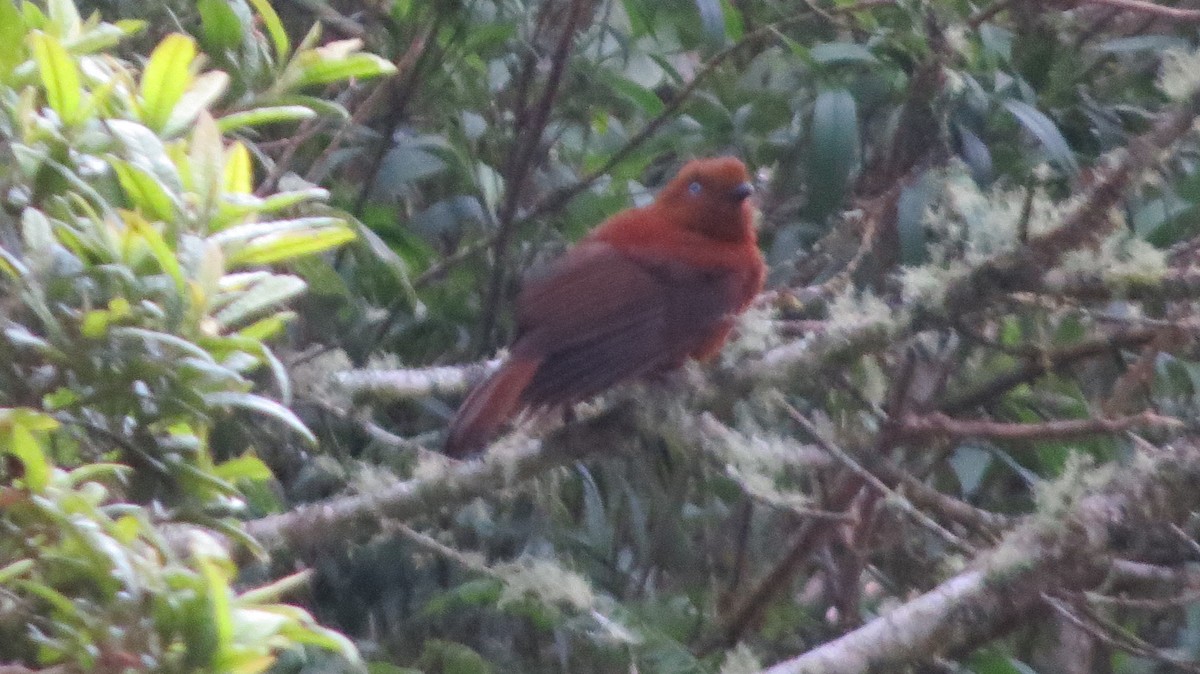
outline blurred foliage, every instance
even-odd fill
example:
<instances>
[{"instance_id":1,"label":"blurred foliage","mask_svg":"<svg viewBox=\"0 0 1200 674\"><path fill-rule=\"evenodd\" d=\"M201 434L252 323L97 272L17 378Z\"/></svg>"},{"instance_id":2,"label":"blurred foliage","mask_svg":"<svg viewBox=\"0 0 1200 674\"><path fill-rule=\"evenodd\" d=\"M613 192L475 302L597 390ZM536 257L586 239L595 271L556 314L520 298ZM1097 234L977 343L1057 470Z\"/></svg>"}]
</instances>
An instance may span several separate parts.
<instances>
[{"instance_id":1,"label":"blurred foliage","mask_svg":"<svg viewBox=\"0 0 1200 674\"><path fill-rule=\"evenodd\" d=\"M272 473L249 446L212 446L214 425L265 421L308 443L314 436L290 409L288 374L265 340L282 333L292 316L285 303L305 290L305 281L277 265L333 248L355 238L351 220L317 204L328 195L316 187L255 192L255 166L248 144L234 137L258 126L287 124L332 111L329 102L310 107L305 91L334 81L389 73L391 65L346 43L316 46L317 33L293 47L269 4L259 2L256 15L274 39L266 43L251 27L251 14L206 24L203 40L222 43L221 58L205 59L195 38L182 33L163 34L145 59L119 55L121 41L146 29L144 21L83 18L69 0L37 3L0 1L0 167L0 304L0 447L7 459L3 469L3 635L0 659L81 671L263 671L280 651L311 643L356 660L355 646L296 607L274 602L289 583L234 591L235 567L219 536L254 548L231 517L245 508L239 484L268 481ZM235 77L211 67L236 53L257 65ZM254 392L256 383L276 390L279 399Z\"/></svg>"},{"instance_id":2,"label":"blurred foliage","mask_svg":"<svg viewBox=\"0 0 1200 674\"><path fill-rule=\"evenodd\" d=\"M0 447L5 453L0 571L0 660L101 672L131 667L175 671L331 671L351 666L357 644L374 672L733 672L799 652L871 617L964 563L944 543L891 512L863 548L836 541L801 563L803 573L745 627L741 650L697 648L781 554L792 533L828 504L837 469L795 451L802 437L777 404L781 396L849 447L872 446L895 382L933 391L921 404L1005 423L1100 416L1144 343L1118 345L975 401L973 393L1029 364L1124 328L1183 320L1162 301L1010 301L819 377L731 401L721 415L734 429L726 456L682 445L668 433L645 441L644 453L602 458L548 473L532 486L413 521L433 542L391 532L366 543L298 553L317 570L304 598L323 626L277 598L301 582L250 588L291 571L292 558L235 568L214 535L254 548L235 523L344 491L370 491L419 469L418 454L379 439L378 428L434 446L457 401L433 397L364 407L329 390L334 375L353 366L453 364L489 356L511 336L511 304L521 276L616 211L646 201L686 158L736 153L755 171L763 214L760 235L775 287L798 291L832 281L854 260L846 291L751 318L736 353L786 340L788 325L817 320L834 327L938 293L948 273L1053 229L1109 153L1148 128L1191 69L1195 30L1183 23L1084 3L718 0L385 0L378 2L206 0L166 2L0 1ZM984 510L1020 515L1079 452L1105 464L1130 460L1134 441L1115 434L1086 440L954 441L907 448L894 457L931 486ZM1192 138L1124 194L1119 231L1093 254L1068 259L1066 269L1151 279L1200 235L1197 144ZM1136 405L1195 422L1200 360L1186 349L1158 351ZM1119 613L1128 630L1182 648L1195 641L1195 610L1177 607L1154 614ZM988 647L960 664L973 673L1031 671L1040 656L1034 637ZM862 223L885 211L891 224L868 255L858 256ZM1112 671L1147 671L1146 660L1112 654Z\"/></svg>"}]
</instances>

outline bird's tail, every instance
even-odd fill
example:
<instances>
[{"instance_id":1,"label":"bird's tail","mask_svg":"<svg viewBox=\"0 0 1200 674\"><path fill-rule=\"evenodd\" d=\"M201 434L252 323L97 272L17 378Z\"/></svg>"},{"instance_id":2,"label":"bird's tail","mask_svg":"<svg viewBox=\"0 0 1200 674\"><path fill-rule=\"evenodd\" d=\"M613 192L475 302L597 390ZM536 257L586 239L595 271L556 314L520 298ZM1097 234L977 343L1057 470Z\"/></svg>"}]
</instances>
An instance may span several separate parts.
<instances>
[{"instance_id":1,"label":"bird's tail","mask_svg":"<svg viewBox=\"0 0 1200 674\"><path fill-rule=\"evenodd\" d=\"M481 450L494 436L499 428L519 411L523 403L521 397L540 364L535 360L516 358L510 358L501 368L474 389L466 398L450 426L444 452L449 456L459 458Z\"/></svg>"}]
</instances>

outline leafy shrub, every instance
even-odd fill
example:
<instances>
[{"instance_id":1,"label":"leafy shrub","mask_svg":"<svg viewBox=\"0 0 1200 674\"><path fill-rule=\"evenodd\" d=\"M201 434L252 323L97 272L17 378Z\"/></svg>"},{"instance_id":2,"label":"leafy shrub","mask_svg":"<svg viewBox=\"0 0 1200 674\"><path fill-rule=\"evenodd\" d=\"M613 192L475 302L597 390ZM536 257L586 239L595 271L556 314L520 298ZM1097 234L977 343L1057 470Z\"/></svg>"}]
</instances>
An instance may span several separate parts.
<instances>
[{"instance_id":1,"label":"leafy shrub","mask_svg":"<svg viewBox=\"0 0 1200 674\"><path fill-rule=\"evenodd\" d=\"M267 343L291 318L285 304L305 290L305 281L275 265L333 248L356 237L344 215L313 207L327 196L321 189L255 190L254 160L247 144L233 137L258 125L292 122L337 110L302 94L313 86L390 72L391 65L346 41L317 47L318 31L294 49L267 2L254 2L258 16L232 14L225 3L205 3L203 44L222 51L205 56L193 36L172 33L161 40L143 65L123 61L113 47L143 28L142 22L83 20L70 0L53 0L47 7L1 0L0 10L0 176L0 449L9 460L3 467L0 574L4 589L1 658L42 666L64 664L88 671L118 671L127 667L174 671L260 671L279 649L310 642L355 657L353 646L294 607L276 603L276 587L237 593L230 586L236 570L216 534L240 535L229 516L242 506L238 481L264 481L271 473L251 452L218 465L209 450L212 425L233 410L245 410L310 441L313 435L286 406L290 396L287 374ZM257 68L230 73L205 67L252 51ZM254 392L256 377L270 381L279 399ZM266 25L267 39L250 29L253 19Z\"/></svg>"}]
</instances>

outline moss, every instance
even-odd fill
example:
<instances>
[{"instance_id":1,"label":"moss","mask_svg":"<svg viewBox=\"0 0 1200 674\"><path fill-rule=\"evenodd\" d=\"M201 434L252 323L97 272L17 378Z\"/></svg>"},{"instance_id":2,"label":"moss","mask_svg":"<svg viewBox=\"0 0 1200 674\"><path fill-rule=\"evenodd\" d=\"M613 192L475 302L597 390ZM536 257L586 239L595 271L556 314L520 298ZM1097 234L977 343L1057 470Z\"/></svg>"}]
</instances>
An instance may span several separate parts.
<instances>
[{"instance_id":1,"label":"moss","mask_svg":"<svg viewBox=\"0 0 1200 674\"><path fill-rule=\"evenodd\" d=\"M1062 271L1066 273L1094 274L1098 270L1102 270L1105 283L1120 297L1122 289L1131 284L1157 282L1167 271L1168 266L1164 251L1130 235L1123 228L1103 242L1099 248L1072 251L1066 255L1061 266Z\"/></svg>"},{"instance_id":2,"label":"moss","mask_svg":"<svg viewBox=\"0 0 1200 674\"><path fill-rule=\"evenodd\" d=\"M725 658L720 670L720 674L752 674L763 670L762 664L752 650L744 644L739 643L736 647L725 654Z\"/></svg>"},{"instance_id":3,"label":"moss","mask_svg":"<svg viewBox=\"0 0 1200 674\"><path fill-rule=\"evenodd\" d=\"M493 568L506 584L499 601L501 606L531 596L548 605L565 604L578 610L590 610L595 603L595 596L590 585L584 577L563 567L549 559L524 556L514 561Z\"/></svg>"},{"instance_id":4,"label":"moss","mask_svg":"<svg viewBox=\"0 0 1200 674\"><path fill-rule=\"evenodd\" d=\"M1200 86L1200 51L1187 51L1180 49L1174 49L1163 53L1157 84L1160 90L1173 100L1180 101L1185 99Z\"/></svg>"}]
</instances>

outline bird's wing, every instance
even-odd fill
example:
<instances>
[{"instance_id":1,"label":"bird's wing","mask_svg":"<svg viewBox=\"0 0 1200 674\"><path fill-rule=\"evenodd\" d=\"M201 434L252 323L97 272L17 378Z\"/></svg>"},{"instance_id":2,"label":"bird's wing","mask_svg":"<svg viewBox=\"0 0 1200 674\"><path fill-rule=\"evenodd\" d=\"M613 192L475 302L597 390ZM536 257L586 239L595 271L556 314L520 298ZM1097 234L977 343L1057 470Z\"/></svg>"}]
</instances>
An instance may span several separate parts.
<instances>
[{"instance_id":1,"label":"bird's wing","mask_svg":"<svg viewBox=\"0 0 1200 674\"><path fill-rule=\"evenodd\" d=\"M605 243L592 241L580 244L543 273L528 279L517 303L518 336L513 348L514 356L538 358L540 365L522 396L526 404L537 406L574 402L598 393L618 382L679 363L723 325L735 302L730 273L705 271L671 260L658 260L642 255L634 257Z\"/></svg>"}]
</instances>

